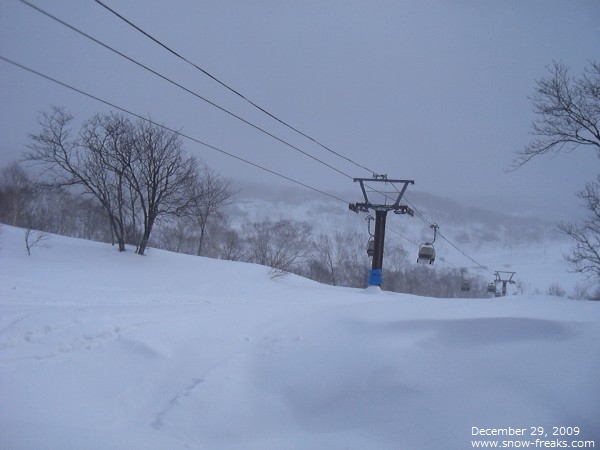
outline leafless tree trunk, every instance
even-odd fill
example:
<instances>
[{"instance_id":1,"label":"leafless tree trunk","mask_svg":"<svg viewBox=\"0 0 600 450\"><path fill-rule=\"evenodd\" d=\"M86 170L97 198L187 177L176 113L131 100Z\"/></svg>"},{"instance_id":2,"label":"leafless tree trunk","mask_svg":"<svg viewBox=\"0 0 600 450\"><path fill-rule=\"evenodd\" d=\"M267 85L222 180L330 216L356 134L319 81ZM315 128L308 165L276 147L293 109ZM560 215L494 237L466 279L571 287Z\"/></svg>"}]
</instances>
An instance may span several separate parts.
<instances>
[{"instance_id":1,"label":"leafless tree trunk","mask_svg":"<svg viewBox=\"0 0 600 450\"><path fill-rule=\"evenodd\" d=\"M25 232L25 244L28 256L32 255L31 254L31 249L34 247L43 246L43 242L47 240L50 237L45 232L33 230L31 228L27 228Z\"/></svg>"},{"instance_id":2,"label":"leafless tree trunk","mask_svg":"<svg viewBox=\"0 0 600 450\"><path fill-rule=\"evenodd\" d=\"M157 219L171 215L179 216L184 214L193 203L194 188L197 178L197 160L193 157L184 157L183 148L180 136L148 120L139 120L136 125L135 132L131 141L132 157L128 164L125 175L132 189L138 197L142 220L142 232L137 251L140 256L144 254L153 228Z\"/></svg>"}]
</instances>

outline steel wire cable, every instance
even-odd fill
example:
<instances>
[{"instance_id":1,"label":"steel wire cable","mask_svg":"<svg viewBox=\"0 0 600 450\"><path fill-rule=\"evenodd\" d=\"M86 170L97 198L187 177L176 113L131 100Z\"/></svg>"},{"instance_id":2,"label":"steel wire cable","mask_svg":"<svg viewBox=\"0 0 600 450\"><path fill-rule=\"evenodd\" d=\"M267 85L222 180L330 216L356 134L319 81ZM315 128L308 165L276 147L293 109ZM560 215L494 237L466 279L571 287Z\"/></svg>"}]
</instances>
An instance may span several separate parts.
<instances>
[{"instance_id":1,"label":"steel wire cable","mask_svg":"<svg viewBox=\"0 0 600 450\"><path fill-rule=\"evenodd\" d=\"M206 70L182 55L165 44L122 15L99 0L95 0L95 2L141 33L148 38L169 52L201 72L219 84L244 100L265 114L292 130L313 142L324 149L364 170L372 172L371 170L340 153L321 143L321 142L288 123L259 105L229 85L210 73Z\"/></svg>"},{"instance_id":2,"label":"steel wire cable","mask_svg":"<svg viewBox=\"0 0 600 450\"><path fill-rule=\"evenodd\" d=\"M334 195L304 183L258 164L205 142L162 124L156 122L148 118L89 93L35 70L1 55L0 59L12 65L50 81L87 97L95 100L132 116L145 121L173 133L230 157L276 176L337 200L346 204L349 202Z\"/></svg>"},{"instance_id":3,"label":"steel wire cable","mask_svg":"<svg viewBox=\"0 0 600 450\"><path fill-rule=\"evenodd\" d=\"M487 267L483 265L464 252L464 251L457 247L457 246L441 233L438 230L438 235L447 242L459 252L464 256L475 264L489 273L493 275L493 272Z\"/></svg>"},{"instance_id":4,"label":"steel wire cable","mask_svg":"<svg viewBox=\"0 0 600 450\"><path fill-rule=\"evenodd\" d=\"M46 16L77 33L89 39L108 50L126 59L132 63L145 70L192 95L214 107L231 116L289 147L293 149L349 179L354 179L350 175L325 162L294 145L253 123L234 113L175 81L116 49L109 45L99 40L48 12L30 3L26 0L18 0L22 3Z\"/></svg>"},{"instance_id":5,"label":"steel wire cable","mask_svg":"<svg viewBox=\"0 0 600 450\"><path fill-rule=\"evenodd\" d=\"M245 119L212 101L176 82L129 56L117 50L111 46L99 40L48 12L37 6L32 4L26 0L18 0L22 3L64 26L94 42L108 50L126 59L132 63L170 83L216 108L237 119L276 140L308 157L344 176L350 179L354 179L354 177L306 152L294 145ZM375 173L371 170L350 160L346 157L337 152L332 151L328 148L333 153L340 157L350 161L367 171ZM366 185L376 192L383 194L387 199L391 198L386 194Z\"/></svg>"}]
</instances>

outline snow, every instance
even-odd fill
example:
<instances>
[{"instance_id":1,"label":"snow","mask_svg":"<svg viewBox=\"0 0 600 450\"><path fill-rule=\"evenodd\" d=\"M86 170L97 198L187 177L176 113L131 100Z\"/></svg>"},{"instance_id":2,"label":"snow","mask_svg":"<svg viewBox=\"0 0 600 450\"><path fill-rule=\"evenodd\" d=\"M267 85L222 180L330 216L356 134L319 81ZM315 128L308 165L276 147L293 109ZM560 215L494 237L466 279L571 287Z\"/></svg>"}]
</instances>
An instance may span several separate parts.
<instances>
[{"instance_id":1,"label":"snow","mask_svg":"<svg viewBox=\"0 0 600 450\"><path fill-rule=\"evenodd\" d=\"M534 442L530 427L544 427L550 441L554 426L580 427L579 439L593 440L600 446L600 382L600 303L536 295L478 299L434 299L384 292L375 287L364 290L326 286L293 275L271 278L267 267L169 253L153 249L144 258L129 252L120 254L110 245L55 236L26 255L22 229L3 226L0 235L0 449L467 449L474 439L497 439L472 435L472 428L526 428L525 438Z\"/></svg>"}]
</instances>

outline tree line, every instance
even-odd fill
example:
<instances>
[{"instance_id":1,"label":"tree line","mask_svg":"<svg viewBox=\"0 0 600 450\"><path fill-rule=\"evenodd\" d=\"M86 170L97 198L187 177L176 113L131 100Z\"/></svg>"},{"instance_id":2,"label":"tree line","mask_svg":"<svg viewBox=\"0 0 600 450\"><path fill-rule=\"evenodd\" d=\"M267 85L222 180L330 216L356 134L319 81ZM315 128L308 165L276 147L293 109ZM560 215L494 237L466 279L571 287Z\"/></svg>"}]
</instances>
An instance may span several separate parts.
<instances>
[{"instance_id":1,"label":"tree line","mask_svg":"<svg viewBox=\"0 0 600 450\"><path fill-rule=\"evenodd\" d=\"M149 246L202 256L259 263L271 267L273 277L290 271L324 283L343 286L364 287L370 262L366 254L364 237L356 233L316 234L308 223L288 220L249 223L238 229L232 227L223 207L231 202L235 193L231 181L222 177L195 157L186 155L180 134L147 118L131 119L119 113L97 114L82 123L75 132L74 117L62 108L55 107L40 116L38 132L30 135L31 142L23 160L40 167L41 181L33 182L19 163L4 167L0 177L0 220L7 224L65 235L112 243L122 252L131 244L139 255L144 255ZM548 78L541 79L532 101L540 118L534 125L534 134L542 136L519 152L513 167L519 167L535 156L548 152L561 152L565 147L589 146L599 148L598 121L598 94L600 67L596 62L581 79L571 80L564 65L555 63ZM386 274L383 287L388 290L438 297L466 296L459 288L462 277L460 269L442 268L435 271L408 263L407 252L400 246L386 246ZM588 183L578 196L586 201L591 217L582 224L560 224L559 229L574 241L574 249L567 259L576 271L597 276L600 272L598 251L599 183ZM469 295L485 296L485 280L470 276L472 288Z\"/></svg>"},{"instance_id":2,"label":"tree line","mask_svg":"<svg viewBox=\"0 0 600 450\"><path fill-rule=\"evenodd\" d=\"M203 227L214 209L228 200L233 194L228 181L216 175L195 157L185 155L181 135L149 119L132 120L120 113L97 114L82 124L77 133L73 131L73 116L61 108L53 107L51 111L42 114L39 120L40 132L30 135L31 141L24 160L40 166L44 177L35 185L38 191L53 192L80 192L103 212L108 222L112 241L117 243L119 251L124 251L126 243L134 243L137 254L144 255L157 221L186 216L191 218Z\"/></svg>"},{"instance_id":3,"label":"tree line","mask_svg":"<svg viewBox=\"0 0 600 450\"><path fill-rule=\"evenodd\" d=\"M31 143L23 158L26 163L39 167L42 176L34 182L20 163L10 164L0 170L0 221L10 225L68 236L111 243L124 252L129 244L137 254L144 255L149 246L187 254L256 263L270 267L272 277L291 272L325 283L338 286L365 287L370 261L366 253L364 236L353 232L336 232L330 235L317 233L308 223L290 220L264 220L233 227L224 207L232 202L235 192L231 181L219 175L195 157L186 155L178 133L149 119L132 120L118 113L97 114L82 123L75 132L74 117L63 109L55 107L40 116L38 132L30 135ZM409 263L408 253L400 245L386 247L386 266L385 289L422 295L449 297L458 295L461 277L458 270L429 270ZM481 282L472 295L485 293L485 282Z\"/></svg>"},{"instance_id":4,"label":"tree line","mask_svg":"<svg viewBox=\"0 0 600 450\"><path fill-rule=\"evenodd\" d=\"M201 211L193 210L168 218L163 216L153 229L148 242L149 247L218 259L256 263L268 266L272 277L293 273L330 285L362 288L367 286L367 275L371 262L366 252L366 243L364 234L348 231L329 234L320 233L305 221L264 219L234 227L225 208L235 193L229 180L222 178L203 165L197 179L211 195L195 205L205 205ZM19 162L0 169L0 222L14 226L85 239L111 243L121 250L121 245L115 240L113 226L106 210L94 195L82 195L76 190L62 186L49 189L46 183L33 182ZM434 269L415 265L411 254L400 245L386 244L386 268L383 288L387 290L426 296L445 297L466 296L460 291L461 275L458 269ZM124 249L130 246L137 251L142 231L133 229L131 217L123 235ZM484 296L486 285L484 279L474 279L470 296Z\"/></svg>"}]
</instances>

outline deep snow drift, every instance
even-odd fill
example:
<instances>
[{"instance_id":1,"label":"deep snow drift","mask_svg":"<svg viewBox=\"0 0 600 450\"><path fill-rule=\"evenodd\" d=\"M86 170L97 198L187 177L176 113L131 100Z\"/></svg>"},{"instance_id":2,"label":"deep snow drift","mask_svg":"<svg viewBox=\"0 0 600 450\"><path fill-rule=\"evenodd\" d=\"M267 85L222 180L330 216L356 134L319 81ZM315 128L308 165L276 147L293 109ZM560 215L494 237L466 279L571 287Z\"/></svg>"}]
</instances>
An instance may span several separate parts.
<instances>
[{"instance_id":1,"label":"deep snow drift","mask_svg":"<svg viewBox=\"0 0 600 450\"><path fill-rule=\"evenodd\" d=\"M294 276L270 279L267 268L151 250L146 257L119 253L109 245L55 236L27 256L23 242L24 230L3 226L0 240L0 449L468 449L479 439L523 447L527 441L577 442L594 440L600 448L600 382L600 302L578 301L541 296L519 296L479 299L432 299L377 291L328 287ZM524 435L473 436L473 429L524 429ZM541 426L546 434L531 436Z\"/></svg>"}]
</instances>

